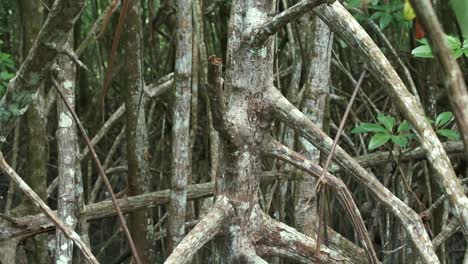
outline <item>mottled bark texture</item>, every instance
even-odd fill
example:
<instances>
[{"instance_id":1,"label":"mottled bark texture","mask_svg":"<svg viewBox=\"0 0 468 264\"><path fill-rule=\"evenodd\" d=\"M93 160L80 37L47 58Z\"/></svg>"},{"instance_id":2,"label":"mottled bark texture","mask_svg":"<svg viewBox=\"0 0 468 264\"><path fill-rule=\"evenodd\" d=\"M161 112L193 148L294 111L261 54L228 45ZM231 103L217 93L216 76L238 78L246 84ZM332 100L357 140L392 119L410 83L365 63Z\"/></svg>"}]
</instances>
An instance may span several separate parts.
<instances>
[{"instance_id":1,"label":"mottled bark texture","mask_svg":"<svg viewBox=\"0 0 468 264\"><path fill-rule=\"evenodd\" d=\"M85 5L85 0L59 0L54 2L46 21L21 67L9 84L6 93L0 101L0 144L6 141L6 138L13 127L18 117L25 113L32 102L37 98L38 88L48 73L56 55L62 50L75 23Z\"/></svg>"},{"instance_id":2,"label":"mottled bark texture","mask_svg":"<svg viewBox=\"0 0 468 264\"><path fill-rule=\"evenodd\" d=\"M307 117L320 128L322 128L326 109L325 108L327 95L329 91L330 79L330 69L331 53L333 41L333 36L327 25L315 16L305 16L297 23L304 29L299 31L304 33L301 41L307 61L303 62L306 69L306 78L303 89L304 93L303 101L300 108ZM314 235L314 227L317 223L316 210L315 190L316 180L312 177L305 174L302 180L295 181L294 197L295 199L295 225L300 231L309 236ZM320 164L320 151L311 144L305 138L299 138L299 142L301 147L304 151L304 156L316 164Z\"/></svg>"},{"instance_id":3,"label":"mottled bark texture","mask_svg":"<svg viewBox=\"0 0 468 264\"><path fill-rule=\"evenodd\" d=\"M189 257L210 238L198 239L208 230L224 230L216 236L214 263L246 263L250 262L265 263L259 256L260 241L268 231L269 238L276 240L277 244L288 245L286 249L292 252L290 256L306 251L310 253L302 258L303 264L319 260L329 263L343 263L350 262L350 258L344 253L322 246L319 255L310 254L315 246L315 241L309 237L306 243L296 244L305 236L290 227L286 232L270 222L277 223L276 221L264 215L258 204L258 190L262 168L261 158L264 154L258 146L269 139L269 124L271 120L264 114L269 108L267 97L271 94L270 88L273 84L273 42L271 38L259 37L259 41L254 41L257 32L263 32L262 28L278 21L283 25L298 17L280 15L270 18L275 9L275 1L233 1L231 11L228 36L229 42L228 47L225 79L224 84L221 78L221 59L210 56L209 78L210 102L214 124L220 135L220 141L222 147L220 173L217 178L216 185L217 202L225 200L233 209L226 223L219 221L209 222L207 218L222 219L222 217L214 217L216 206L174 250L166 263L187 263ZM265 255L281 255L282 249L265 240L271 250ZM302 1L297 5L305 5L311 1ZM284 11L288 13L297 9L293 9ZM229 214L226 209L224 214Z\"/></svg>"},{"instance_id":4,"label":"mottled bark texture","mask_svg":"<svg viewBox=\"0 0 468 264\"><path fill-rule=\"evenodd\" d=\"M127 179L128 183L128 195L131 196L139 195L150 191L150 177L148 160L150 159L148 137L147 132L145 112L146 98L143 93L144 84L143 80L142 41L142 10L140 1L130 1L122 34L123 61L125 66L122 70L122 78L123 84L126 89L125 103L126 115L126 138L128 173ZM149 263L153 262L154 248L152 236L153 232L152 228L153 224L152 218L151 209L143 209L133 212L130 216L130 222L129 226L136 247L143 263Z\"/></svg>"},{"instance_id":5,"label":"mottled bark texture","mask_svg":"<svg viewBox=\"0 0 468 264\"><path fill-rule=\"evenodd\" d=\"M75 231L65 225L47 205L30 187L9 165L4 158L2 152L0 152L0 168L2 172L6 175L13 181L14 181L19 190L23 192L34 204L38 208L52 221L57 228L64 233L67 238L72 240L76 246L80 249L86 259L88 263L99 263L91 251L89 247L80 237Z\"/></svg>"},{"instance_id":6,"label":"mottled bark texture","mask_svg":"<svg viewBox=\"0 0 468 264\"><path fill-rule=\"evenodd\" d=\"M175 34L176 42L175 75L175 80L172 125L172 167L171 190L170 212L169 233L169 250L172 251L181 241L185 235L186 201L186 191L187 183L190 172L190 124L191 90L192 43L192 3L188 0L175 0L176 18L176 30Z\"/></svg>"},{"instance_id":7,"label":"mottled bark texture","mask_svg":"<svg viewBox=\"0 0 468 264\"><path fill-rule=\"evenodd\" d=\"M433 175L444 193L448 197L453 214L460 221L465 237L468 236L468 199L464 192L463 188L455 173L451 163L441 143L430 124L427 120L421 107L412 94L408 90L398 75L389 62L377 46L365 31L346 9L338 2L328 6L321 6L314 12L328 24L330 28L352 47L356 48L367 62L369 67L376 78L387 88L390 95L395 106L412 126L417 135L418 139L426 153L428 161L434 169Z\"/></svg>"},{"instance_id":8,"label":"mottled bark texture","mask_svg":"<svg viewBox=\"0 0 468 264\"><path fill-rule=\"evenodd\" d=\"M386 188L373 176L366 170L362 167L347 153L338 145L334 153L334 161L357 180L364 187L368 189L371 194L394 214L403 224L422 257L429 263L438 263L438 260L433 249L427 233L419 215L399 199ZM270 95L268 99L272 100L273 108L273 113L281 120L296 130L300 136L304 137L316 147L322 151L329 154L333 141L301 112L296 108L273 87L268 95Z\"/></svg>"},{"instance_id":9,"label":"mottled bark texture","mask_svg":"<svg viewBox=\"0 0 468 264\"><path fill-rule=\"evenodd\" d=\"M58 215L68 228L75 229L78 221L77 217L78 201L77 197L82 195L83 191L83 187L81 184L81 171L78 157L79 153L79 148L77 130L76 125L71 114L62 100L58 100L57 105L58 126L56 130L58 154L58 176L59 180L58 187ZM56 77L60 89L62 90L71 106L75 107L75 87L76 67L72 60L66 55L60 55L57 59ZM72 263L73 253L73 242L69 240L61 231L57 231L56 237L55 258L56 263L63 264ZM72 50L71 42L73 44L72 34L67 44L64 48L68 50Z\"/></svg>"}]
</instances>

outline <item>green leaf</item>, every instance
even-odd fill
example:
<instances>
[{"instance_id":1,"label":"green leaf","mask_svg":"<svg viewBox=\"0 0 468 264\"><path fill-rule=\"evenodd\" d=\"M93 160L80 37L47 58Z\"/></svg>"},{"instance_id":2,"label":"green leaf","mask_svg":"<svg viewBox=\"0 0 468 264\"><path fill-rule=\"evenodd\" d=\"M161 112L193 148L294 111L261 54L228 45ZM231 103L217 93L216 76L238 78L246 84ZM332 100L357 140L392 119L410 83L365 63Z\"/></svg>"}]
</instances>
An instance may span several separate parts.
<instances>
[{"instance_id":1,"label":"green leaf","mask_svg":"<svg viewBox=\"0 0 468 264\"><path fill-rule=\"evenodd\" d=\"M392 142L393 142L403 148L406 148L409 142L407 137L403 136L398 136L392 135L391 138Z\"/></svg>"},{"instance_id":2,"label":"green leaf","mask_svg":"<svg viewBox=\"0 0 468 264\"><path fill-rule=\"evenodd\" d=\"M453 36L447 35L446 38L446 40L450 48L453 50L461 47L462 45L459 38Z\"/></svg>"},{"instance_id":3,"label":"green leaf","mask_svg":"<svg viewBox=\"0 0 468 264\"><path fill-rule=\"evenodd\" d=\"M10 80L13 76L14 78L14 74L12 73L4 72L0 72L0 80Z\"/></svg>"},{"instance_id":4,"label":"green leaf","mask_svg":"<svg viewBox=\"0 0 468 264\"><path fill-rule=\"evenodd\" d=\"M467 17L468 11L468 1L464 0L451 0L450 3L457 19L463 35L464 37L468 37L468 15Z\"/></svg>"},{"instance_id":5,"label":"green leaf","mask_svg":"<svg viewBox=\"0 0 468 264\"><path fill-rule=\"evenodd\" d=\"M369 150L373 150L383 145L389 141L391 137L391 135L390 134L386 134L378 133L373 136L370 141L368 147Z\"/></svg>"},{"instance_id":6,"label":"green leaf","mask_svg":"<svg viewBox=\"0 0 468 264\"><path fill-rule=\"evenodd\" d=\"M404 134L399 136L403 136L407 138L409 139L407 140L415 139L418 137L414 134L412 133L408 134Z\"/></svg>"},{"instance_id":7,"label":"green leaf","mask_svg":"<svg viewBox=\"0 0 468 264\"><path fill-rule=\"evenodd\" d=\"M370 20L374 20L379 18L385 13L381 12L376 12L369 17Z\"/></svg>"},{"instance_id":8,"label":"green leaf","mask_svg":"<svg viewBox=\"0 0 468 264\"><path fill-rule=\"evenodd\" d=\"M392 19L392 15L388 13L384 13L381 17L379 21L379 25L381 29L384 29L386 27L391 23Z\"/></svg>"},{"instance_id":9,"label":"green leaf","mask_svg":"<svg viewBox=\"0 0 468 264\"><path fill-rule=\"evenodd\" d=\"M346 6L349 8L359 8L361 4L361 0L351 0L349 1L348 1Z\"/></svg>"},{"instance_id":10,"label":"green leaf","mask_svg":"<svg viewBox=\"0 0 468 264\"><path fill-rule=\"evenodd\" d=\"M433 58L433 54L431 49L429 45L422 45L424 46L420 46L412 50L411 54L415 57L424 58Z\"/></svg>"},{"instance_id":11,"label":"green leaf","mask_svg":"<svg viewBox=\"0 0 468 264\"><path fill-rule=\"evenodd\" d=\"M397 132L401 132L408 131L411 129L411 126L408 121L404 120L401 124L400 122L399 128L398 126Z\"/></svg>"},{"instance_id":12,"label":"green leaf","mask_svg":"<svg viewBox=\"0 0 468 264\"><path fill-rule=\"evenodd\" d=\"M468 38L464 40L462 48L464 49L468 49Z\"/></svg>"},{"instance_id":13,"label":"green leaf","mask_svg":"<svg viewBox=\"0 0 468 264\"><path fill-rule=\"evenodd\" d=\"M386 129L391 133L395 124L395 119L392 117L387 115L379 114L377 117L377 118L381 124L383 124Z\"/></svg>"},{"instance_id":14,"label":"green leaf","mask_svg":"<svg viewBox=\"0 0 468 264\"><path fill-rule=\"evenodd\" d=\"M440 129L436 131L438 134L448 138L448 139L457 140L460 138L460 134L456 131L449 129Z\"/></svg>"},{"instance_id":15,"label":"green leaf","mask_svg":"<svg viewBox=\"0 0 468 264\"><path fill-rule=\"evenodd\" d=\"M454 116L452 112L442 112L436 117L435 126L438 127L442 127L449 123L449 122L453 120Z\"/></svg>"},{"instance_id":16,"label":"green leaf","mask_svg":"<svg viewBox=\"0 0 468 264\"><path fill-rule=\"evenodd\" d=\"M419 39L416 41L424 45L429 45L429 42L427 38L421 38L423 39Z\"/></svg>"},{"instance_id":17,"label":"green leaf","mask_svg":"<svg viewBox=\"0 0 468 264\"><path fill-rule=\"evenodd\" d=\"M351 133L363 133L372 132L379 133L377 132L384 133L388 133L388 132L385 128L380 125L372 123L361 123L361 124L353 129L352 129Z\"/></svg>"}]
</instances>

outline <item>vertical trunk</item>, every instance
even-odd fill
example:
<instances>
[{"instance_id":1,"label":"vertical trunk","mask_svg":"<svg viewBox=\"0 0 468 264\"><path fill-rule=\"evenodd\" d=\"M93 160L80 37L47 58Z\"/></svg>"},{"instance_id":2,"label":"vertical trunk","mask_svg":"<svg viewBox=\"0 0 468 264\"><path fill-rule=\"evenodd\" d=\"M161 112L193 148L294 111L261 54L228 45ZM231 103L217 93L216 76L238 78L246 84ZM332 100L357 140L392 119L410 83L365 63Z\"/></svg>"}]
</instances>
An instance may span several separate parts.
<instances>
[{"instance_id":1,"label":"vertical trunk","mask_svg":"<svg viewBox=\"0 0 468 264\"><path fill-rule=\"evenodd\" d=\"M124 87L126 87L125 103L127 120L126 127L127 149L128 177L128 195L131 196L142 194L149 191L149 161L148 139L145 114L145 99L142 95L143 85L142 52L142 36L141 5L140 1L130 1L122 36L122 41L124 57L124 66L122 72ZM153 256L152 222L151 209L142 209L131 214L130 219L130 230L141 259L143 263L151 263Z\"/></svg>"},{"instance_id":2,"label":"vertical trunk","mask_svg":"<svg viewBox=\"0 0 468 264\"><path fill-rule=\"evenodd\" d=\"M251 251L253 247L252 242L249 238L258 223L253 219L258 219L258 197L259 175L262 170L259 145L267 131L261 124L257 114L262 110L262 101L265 89L273 84L273 42L270 38L261 48L253 48L243 44L248 41L258 26L265 22L275 9L275 1L233 1L229 26L226 71L224 87L226 105L225 110L221 109L214 110L224 112L221 137L222 149L221 160L222 170L217 180L217 187L216 192L218 196L226 196L235 208L235 214L232 221L232 226L218 238L218 255L220 263L243 263L246 259L245 253ZM220 122L214 119L215 124Z\"/></svg>"},{"instance_id":3,"label":"vertical trunk","mask_svg":"<svg viewBox=\"0 0 468 264\"><path fill-rule=\"evenodd\" d=\"M37 98L31 105L26 114L26 134L27 156L28 164L26 169L27 173L26 181L33 190L45 201L47 197L46 191L47 185L47 169L46 167L48 154L47 147L47 141L46 120L44 104L44 88L41 84ZM44 7L39 1L21 1L22 17L24 28L24 53L27 54L32 47L44 21ZM38 236L31 239L36 241L32 245L36 252L28 256L29 261L34 261L40 263L46 263L48 260L46 236ZM30 213L37 212L31 201L26 196L22 204L26 209L23 213Z\"/></svg>"},{"instance_id":4,"label":"vertical trunk","mask_svg":"<svg viewBox=\"0 0 468 264\"><path fill-rule=\"evenodd\" d=\"M191 79L192 53L192 5L190 0L175 0L176 18L176 35L175 82L175 89L173 107L172 142L172 172L171 187L170 210L169 239L169 251L172 251L177 244L182 240L185 234L186 202L186 192L187 180L190 173L190 138L189 133L190 119Z\"/></svg>"},{"instance_id":5,"label":"vertical trunk","mask_svg":"<svg viewBox=\"0 0 468 264\"><path fill-rule=\"evenodd\" d=\"M58 127L56 132L58 149L58 175L59 179L58 192L58 215L63 222L70 228L75 229L77 223L76 210L77 195L83 188L78 185L79 181L76 180L81 177L81 172L78 159L79 151L78 139L76 125L71 114L67 109L63 100L58 100L57 107L57 113L59 122ZM60 55L58 58L58 65L59 69L57 78L61 89L72 107L75 105L75 85L76 69L73 61L66 55ZM61 231L56 230L56 240L55 259L56 263L66 264L72 262L73 252L73 242L67 239ZM65 47L68 51L72 49L73 38L71 34L68 43Z\"/></svg>"},{"instance_id":6,"label":"vertical trunk","mask_svg":"<svg viewBox=\"0 0 468 264\"><path fill-rule=\"evenodd\" d=\"M303 63L306 65L306 78L304 86L304 97L302 105L302 110L309 118L314 123L321 128L324 119L325 111L326 98L329 91L330 79L330 62L333 39L332 34L327 25L316 16L310 17L305 16L301 21L302 32L306 33L302 42L305 48L307 61ZM317 223L315 198L316 196L315 190L316 180L309 175L304 175L304 179L296 181L295 192L295 219L297 228L306 235L311 236L314 234L314 224ZM320 161L320 151L303 138L300 138L301 147L305 150L305 156L312 161L318 164Z\"/></svg>"}]
</instances>

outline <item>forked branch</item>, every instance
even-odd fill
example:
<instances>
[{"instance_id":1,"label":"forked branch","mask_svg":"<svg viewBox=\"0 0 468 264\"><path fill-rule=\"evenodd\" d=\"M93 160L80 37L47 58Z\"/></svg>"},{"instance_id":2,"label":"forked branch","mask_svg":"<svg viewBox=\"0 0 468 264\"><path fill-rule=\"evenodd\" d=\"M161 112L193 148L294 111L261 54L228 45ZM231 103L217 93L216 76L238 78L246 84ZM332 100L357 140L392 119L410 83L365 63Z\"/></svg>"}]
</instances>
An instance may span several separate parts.
<instances>
[{"instance_id":1,"label":"forked branch","mask_svg":"<svg viewBox=\"0 0 468 264\"><path fill-rule=\"evenodd\" d=\"M368 257L369 263L379 263L377 256L363 220L350 192L342 181L329 173L325 173L322 180L327 184L335 194L350 218L351 221L354 228L362 242ZM316 178L320 178L324 170L316 164L278 142L270 138L262 147L265 154L269 156L283 160L310 174L312 176Z\"/></svg>"},{"instance_id":2,"label":"forked branch","mask_svg":"<svg viewBox=\"0 0 468 264\"><path fill-rule=\"evenodd\" d=\"M410 93L398 75L384 55L363 28L345 8L337 1L333 5L327 6L323 5L313 10L325 23L349 45L355 48L366 62L374 76L387 88L393 103L411 125L427 155L427 159L434 169L434 175L440 187L447 196L454 215L459 221L462 227L464 234L468 239L468 199L464 192L463 188L455 173L451 163L440 141L427 120L420 105Z\"/></svg>"},{"instance_id":3,"label":"forked branch","mask_svg":"<svg viewBox=\"0 0 468 264\"><path fill-rule=\"evenodd\" d=\"M184 238L177 246L165 262L165 264L181 264L188 263L197 251L219 233L233 211L232 207L229 203L227 197L220 197L215 203L212 209L200 221Z\"/></svg>"},{"instance_id":4,"label":"forked branch","mask_svg":"<svg viewBox=\"0 0 468 264\"><path fill-rule=\"evenodd\" d=\"M419 215L394 195L374 177L360 165L347 153L338 145L334 155L334 161L352 176L380 202L394 214L401 222L410 236L422 258L427 263L440 263L435 253L428 235ZM279 91L272 87L268 93L272 106L271 110L275 116L297 132L316 147L327 154L329 153L333 142L327 135L314 124L300 111L287 100Z\"/></svg>"}]
</instances>

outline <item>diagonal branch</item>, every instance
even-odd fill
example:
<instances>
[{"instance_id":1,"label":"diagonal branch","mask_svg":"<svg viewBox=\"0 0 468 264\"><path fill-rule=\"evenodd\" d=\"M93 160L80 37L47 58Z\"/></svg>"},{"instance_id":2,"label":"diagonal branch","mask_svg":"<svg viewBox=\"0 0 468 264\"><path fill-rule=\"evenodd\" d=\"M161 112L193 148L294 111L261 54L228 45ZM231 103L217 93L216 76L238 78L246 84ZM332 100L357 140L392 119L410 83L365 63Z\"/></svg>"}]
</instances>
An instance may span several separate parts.
<instances>
[{"instance_id":1,"label":"diagonal branch","mask_svg":"<svg viewBox=\"0 0 468 264\"><path fill-rule=\"evenodd\" d=\"M260 227L256 234L254 235L257 240L255 245L257 254L264 256L278 256L288 258L298 262L306 264L313 263L366 263L361 257L349 256L347 250L339 247L333 249L323 245L320 248L321 255L315 254L316 241L312 238L301 233L295 229L285 224L275 220L261 212L260 219Z\"/></svg>"},{"instance_id":2,"label":"diagonal branch","mask_svg":"<svg viewBox=\"0 0 468 264\"><path fill-rule=\"evenodd\" d=\"M349 216L354 228L362 242L368 257L369 263L377 263L379 262L372 243L363 220L351 194L343 182L334 176L324 171L321 167L297 153L291 150L280 143L270 138L263 146L263 151L266 155L286 161L317 178L321 178L322 181L334 191L338 199Z\"/></svg>"},{"instance_id":3,"label":"diagonal branch","mask_svg":"<svg viewBox=\"0 0 468 264\"><path fill-rule=\"evenodd\" d=\"M31 103L35 100L37 93L37 87L45 77L57 55L63 48L68 39L69 34L85 5L85 0L56 0L50 12L48 17L27 57L14 77L10 82L5 95L0 101L0 146L4 141L15 124L15 120L20 116L25 113Z\"/></svg>"},{"instance_id":4,"label":"diagonal branch","mask_svg":"<svg viewBox=\"0 0 468 264\"><path fill-rule=\"evenodd\" d=\"M261 26L256 32L252 42L253 42L254 46L261 46L269 37L273 35L283 27L287 24L299 18L306 13L310 11L314 8L320 5L325 3L330 4L336 0L303 0L273 17L273 18Z\"/></svg>"},{"instance_id":5,"label":"diagonal branch","mask_svg":"<svg viewBox=\"0 0 468 264\"><path fill-rule=\"evenodd\" d=\"M86 144L90 151L93 160L98 170L99 175L103 181L111 197L112 202L114 206L121 226L131 249L134 259L137 264L141 264L141 261L134 243L129 230L126 224L125 219L117 203L117 200L112 187L101 163L100 162L98 157L83 126L76 113L61 90L56 80L52 77L52 82L54 86L64 103L66 107L71 114L83 137Z\"/></svg>"},{"instance_id":6,"label":"diagonal branch","mask_svg":"<svg viewBox=\"0 0 468 264\"><path fill-rule=\"evenodd\" d=\"M344 170L350 174L379 201L393 213L402 223L422 257L428 263L440 263L433 249L431 242L419 215L399 199L386 188L374 177L362 167L347 153L338 145L334 157L334 161L344 168ZM273 114L278 118L297 131L303 137L310 142L316 147L327 154L329 153L333 142L327 135L314 124L301 112L294 106L278 91L274 88L271 88L269 99L271 100Z\"/></svg>"},{"instance_id":7,"label":"diagonal branch","mask_svg":"<svg viewBox=\"0 0 468 264\"><path fill-rule=\"evenodd\" d=\"M448 83L448 94L452 108L453 108L457 123L461 133L465 149L465 158L468 158L468 90L461 70L449 47L442 27L438 20L436 13L429 0L411 0L419 21L421 21L427 33L435 54L439 61Z\"/></svg>"},{"instance_id":8,"label":"diagonal branch","mask_svg":"<svg viewBox=\"0 0 468 264\"><path fill-rule=\"evenodd\" d=\"M54 223L57 228L61 230L66 237L74 242L81 251L89 263L99 263L93 254L88 246L73 229L67 227L47 205L29 186L9 165L4 158L2 153L0 151L0 168L11 180L15 182L18 188L29 198L30 198L34 205L38 208Z\"/></svg>"},{"instance_id":9,"label":"diagonal branch","mask_svg":"<svg viewBox=\"0 0 468 264\"><path fill-rule=\"evenodd\" d=\"M204 216L202 220L191 230L177 246L165 262L165 264L181 264L188 263L196 252L204 245L208 242L221 231L224 225L233 212L233 208L229 203L227 197L222 197L216 201L213 207L208 214Z\"/></svg>"},{"instance_id":10,"label":"diagonal branch","mask_svg":"<svg viewBox=\"0 0 468 264\"><path fill-rule=\"evenodd\" d=\"M449 199L453 214L460 221L465 237L468 237L468 199L464 192L463 188L454 171L450 161L440 141L427 120L421 107L414 97L408 90L390 63L370 37L357 21L353 17L338 1L329 6L322 5L313 11L336 33L349 45L355 48L361 55L378 80L387 88L393 102L397 108L411 124L418 137L421 144L427 155L428 160L434 169L434 175L440 187Z\"/></svg>"}]
</instances>

